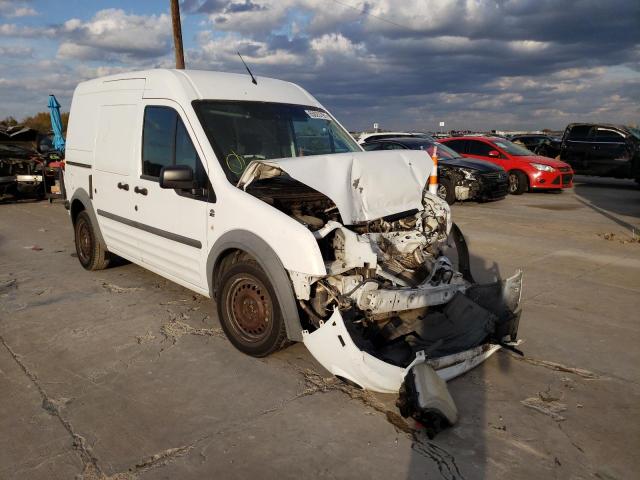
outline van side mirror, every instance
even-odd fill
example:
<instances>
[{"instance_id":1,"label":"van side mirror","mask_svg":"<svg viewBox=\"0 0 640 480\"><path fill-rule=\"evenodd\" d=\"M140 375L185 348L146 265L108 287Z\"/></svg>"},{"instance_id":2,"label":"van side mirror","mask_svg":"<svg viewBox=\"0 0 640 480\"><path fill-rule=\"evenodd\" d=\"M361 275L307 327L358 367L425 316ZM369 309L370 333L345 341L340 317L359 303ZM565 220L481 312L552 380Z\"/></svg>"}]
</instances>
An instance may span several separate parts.
<instances>
[{"instance_id":1,"label":"van side mirror","mask_svg":"<svg viewBox=\"0 0 640 480\"><path fill-rule=\"evenodd\" d=\"M500 155L500 153L496 150L490 150L488 154L489 157L499 157Z\"/></svg>"},{"instance_id":2,"label":"van side mirror","mask_svg":"<svg viewBox=\"0 0 640 480\"><path fill-rule=\"evenodd\" d=\"M194 189L194 174L192 168L186 165L172 165L170 166L166 166L161 169L159 179L159 184L162 189Z\"/></svg>"}]
</instances>

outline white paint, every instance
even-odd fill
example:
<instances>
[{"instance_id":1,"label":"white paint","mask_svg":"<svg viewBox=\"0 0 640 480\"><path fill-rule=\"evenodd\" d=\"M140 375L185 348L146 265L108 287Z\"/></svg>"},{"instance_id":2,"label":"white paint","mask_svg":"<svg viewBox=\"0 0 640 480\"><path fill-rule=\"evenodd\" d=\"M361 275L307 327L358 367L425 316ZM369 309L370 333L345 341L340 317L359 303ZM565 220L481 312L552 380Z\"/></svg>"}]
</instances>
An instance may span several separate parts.
<instances>
[{"instance_id":1,"label":"white paint","mask_svg":"<svg viewBox=\"0 0 640 480\"><path fill-rule=\"evenodd\" d=\"M238 184L245 187L255 179L266 178L274 175L274 168L284 171L293 178L311 187L329 197L337 206L343 221L347 225L376 219L389 215L415 209L422 210L423 189L434 166L432 160L423 151L403 150L362 152L289 158L264 161L253 160L247 167Z\"/></svg>"},{"instance_id":2,"label":"white paint","mask_svg":"<svg viewBox=\"0 0 640 480\"><path fill-rule=\"evenodd\" d=\"M359 385L364 389L384 393L397 393L408 370L417 363L414 362L405 369L385 362L359 349L352 340L345 326L339 310L334 310L332 316L318 329L312 333L303 331L303 341L306 347L324 368L333 374L347 379ZM483 362L499 349L500 345L486 344L460 353L439 358L426 360L436 371L443 380L448 381L468 371ZM339 336L344 341L343 346ZM423 361L419 358L417 362Z\"/></svg>"},{"instance_id":3,"label":"white paint","mask_svg":"<svg viewBox=\"0 0 640 480\"><path fill-rule=\"evenodd\" d=\"M276 253L286 269L309 275L326 275L326 269L316 241L310 231L292 218L240 190L228 182L190 102L201 99L250 100L296 104L323 108L321 104L300 87L291 83L258 77L258 85L253 85L246 75L195 71L151 70L116 75L80 83L74 92L68 136L67 161L93 165L94 154L105 161L103 171L67 165L65 174L69 199L78 187L88 191L88 177L92 174L94 190L93 207L153 227L201 241L201 250L166 239L100 216L98 221L108 248L130 260L200 293L207 292L206 254L217 239L227 231L239 229L253 233L264 239ZM157 183L140 178L142 171L141 151L143 115L145 105L169 106L178 112L210 179L218 201L212 204L179 196L175 191L160 189ZM120 114L119 121L126 130L118 132L97 127L102 107L110 105L128 105L126 118ZM134 193L135 186L148 189L147 197ZM117 189L117 183L129 184L129 190ZM214 210L214 217L209 216L209 210ZM105 172L106 168L120 173ZM97 138L102 139L96 147ZM118 127L117 122L108 122Z\"/></svg>"}]
</instances>

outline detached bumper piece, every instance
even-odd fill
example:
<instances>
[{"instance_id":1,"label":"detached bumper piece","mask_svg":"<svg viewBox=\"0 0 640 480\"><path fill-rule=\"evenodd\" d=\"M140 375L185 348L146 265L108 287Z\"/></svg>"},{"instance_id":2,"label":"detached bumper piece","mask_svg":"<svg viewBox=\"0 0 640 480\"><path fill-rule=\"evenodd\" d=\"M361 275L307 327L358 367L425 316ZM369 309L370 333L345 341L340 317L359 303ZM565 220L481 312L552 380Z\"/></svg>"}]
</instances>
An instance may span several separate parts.
<instances>
[{"instance_id":1,"label":"detached bumper piece","mask_svg":"<svg viewBox=\"0 0 640 480\"><path fill-rule=\"evenodd\" d=\"M399 391L399 396L396 404L404 418L412 417L423 426L430 440L440 431L451 426L457 422L458 414L456 406L448 390L446 383L436 372L432 367L425 363L419 363L411 368L405 378Z\"/></svg>"}]
</instances>

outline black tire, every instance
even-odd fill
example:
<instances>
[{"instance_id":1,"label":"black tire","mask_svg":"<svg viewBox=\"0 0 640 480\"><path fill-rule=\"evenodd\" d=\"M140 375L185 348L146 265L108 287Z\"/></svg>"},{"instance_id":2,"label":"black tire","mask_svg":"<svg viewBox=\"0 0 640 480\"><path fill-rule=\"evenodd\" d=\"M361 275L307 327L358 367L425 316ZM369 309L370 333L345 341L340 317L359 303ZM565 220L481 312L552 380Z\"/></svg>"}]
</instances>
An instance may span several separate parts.
<instances>
[{"instance_id":1,"label":"black tire","mask_svg":"<svg viewBox=\"0 0 640 480\"><path fill-rule=\"evenodd\" d=\"M516 195L520 195L524 193L528 190L528 180L527 175L520 171L510 171L508 175L509 185L508 189L509 194Z\"/></svg>"},{"instance_id":2,"label":"black tire","mask_svg":"<svg viewBox=\"0 0 640 480\"><path fill-rule=\"evenodd\" d=\"M453 205L456 201L455 191L455 187L453 183L450 178L444 177L438 178L437 196L443 200L445 200L449 205Z\"/></svg>"},{"instance_id":3,"label":"black tire","mask_svg":"<svg viewBox=\"0 0 640 480\"><path fill-rule=\"evenodd\" d=\"M245 260L234 264L223 273L216 301L218 314L222 328L230 342L240 351L253 357L264 357L282 348L287 343L286 326L274 290L266 274L255 262Z\"/></svg>"},{"instance_id":4,"label":"black tire","mask_svg":"<svg viewBox=\"0 0 640 480\"><path fill-rule=\"evenodd\" d=\"M111 259L111 255L98 240L95 231L95 227L86 211L81 211L77 217L74 226L76 253L79 261L84 268L91 271L106 269Z\"/></svg>"}]
</instances>

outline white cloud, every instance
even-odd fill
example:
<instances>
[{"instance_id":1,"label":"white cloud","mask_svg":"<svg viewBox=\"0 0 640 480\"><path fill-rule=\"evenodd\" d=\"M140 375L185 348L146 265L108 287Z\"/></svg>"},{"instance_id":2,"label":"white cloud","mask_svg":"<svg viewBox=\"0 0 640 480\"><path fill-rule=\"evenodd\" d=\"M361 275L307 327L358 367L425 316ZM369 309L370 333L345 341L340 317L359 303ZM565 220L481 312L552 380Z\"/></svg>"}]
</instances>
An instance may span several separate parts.
<instances>
[{"instance_id":1,"label":"white cloud","mask_svg":"<svg viewBox=\"0 0 640 480\"><path fill-rule=\"evenodd\" d=\"M0 0L0 17L12 18L16 18L39 15L38 13L34 8L27 6L27 1Z\"/></svg>"},{"instance_id":2,"label":"white cloud","mask_svg":"<svg viewBox=\"0 0 640 480\"><path fill-rule=\"evenodd\" d=\"M97 12L93 18L86 22L74 18L67 21L57 30L63 41L57 54L62 58L75 58L81 60L112 60L129 61L134 59L158 57L168 53L171 49L171 25L169 16L165 14L155 15L142 15L128 14L119 9L108 9Z\"/></svg>"},{"instance_id":3,"label":"white cloud","mask_svg":"<svg viewBox=\"0 0 640 480\"><path fill-rule=\"evenodd\" d=\"M19 45L0 45L0 57L18 58L22 58L29 57L33 56L33 48L25 46Z\"/></svg>"}]
</instances>

